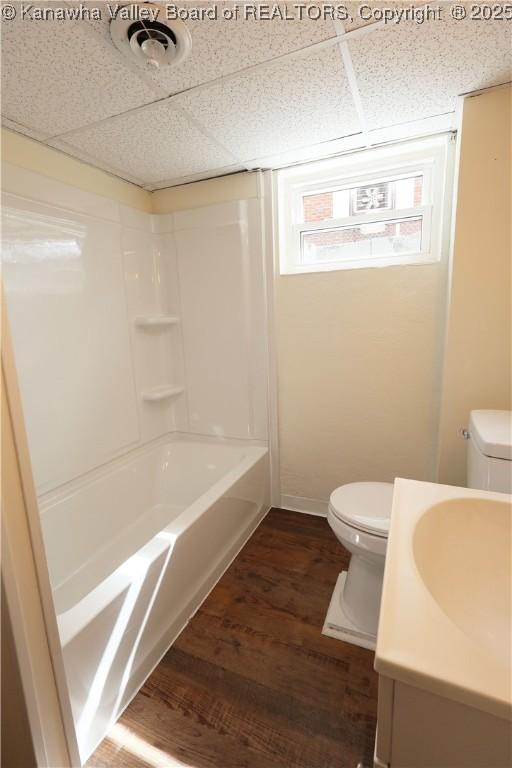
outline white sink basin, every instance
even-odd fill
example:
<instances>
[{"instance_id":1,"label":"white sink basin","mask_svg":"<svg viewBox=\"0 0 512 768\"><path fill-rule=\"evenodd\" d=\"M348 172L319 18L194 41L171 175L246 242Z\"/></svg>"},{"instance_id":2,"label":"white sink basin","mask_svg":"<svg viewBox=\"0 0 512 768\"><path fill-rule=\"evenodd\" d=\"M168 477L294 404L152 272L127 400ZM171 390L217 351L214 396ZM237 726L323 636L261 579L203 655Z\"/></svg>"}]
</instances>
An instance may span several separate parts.
<instances>
[{"instance_id":1,"label":"white sink basin","mask_svg":"<svg viewBox=\"0 0 512 768\"><path fill-rule=\"evenodd\" d=\"M511 716L512 600L512 497L508 495L399 479L395 484L377 643L375 667L379 673L504 718Z\"/></svg>"}]
</instances>

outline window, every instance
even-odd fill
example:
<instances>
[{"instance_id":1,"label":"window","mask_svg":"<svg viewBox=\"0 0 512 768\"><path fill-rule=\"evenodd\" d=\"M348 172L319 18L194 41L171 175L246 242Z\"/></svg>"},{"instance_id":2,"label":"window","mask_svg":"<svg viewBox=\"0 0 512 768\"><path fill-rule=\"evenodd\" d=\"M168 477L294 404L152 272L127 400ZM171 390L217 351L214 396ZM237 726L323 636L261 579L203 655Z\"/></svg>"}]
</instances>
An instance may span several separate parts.
<instances>
[{"instance_id":1,"label":"window","mask_svg":"<svg viewBox=\"0 0 512 768\"><path fill-rule=\"evenodd\" d=\"M436 261L441 258L446 229L448 192L452 150L450 136L444 136L364 151L334 159L278 171L278 193L281 273L295 273L422 263Z\"/></svg>"}]
</instances>

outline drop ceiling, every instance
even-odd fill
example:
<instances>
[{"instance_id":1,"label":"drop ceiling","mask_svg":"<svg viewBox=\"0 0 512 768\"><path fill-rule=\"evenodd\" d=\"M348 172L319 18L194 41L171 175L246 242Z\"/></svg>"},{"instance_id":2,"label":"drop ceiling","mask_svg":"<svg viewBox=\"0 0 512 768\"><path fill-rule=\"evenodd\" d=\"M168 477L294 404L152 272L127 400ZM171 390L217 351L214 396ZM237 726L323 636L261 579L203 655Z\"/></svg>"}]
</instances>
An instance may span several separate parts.
<instances>
[{"instance_id":1,"label":"drop ceiling","mask_svg":"<svg viewBox=\"0 0 512 768\"><path fill-rule=\"evenodd\" d=\"M399 137L452 125L459 95L512 80L512 22L456 21L449 16L450 3L430 3L442 7L443 21L366 24L358 15L359 2L344 3L354 20L341 23L330 20L300 20L293 3L278 3L294 20L222 20L187 21L192 37L192 54L181 64L152 73L141 69L123 57L110 41L108 4L92 0L86 4L102 10L102 21L32 21L21 18L21 3L16 3L17 19L2 23L2 124L146 188L155 189L241 170L277 166L284 162L329 154L339 148L369 145L392 128ZM190 2L181 6L199 8L213 3ZM61 7L79 4L54 1L51 5ZM388 3L405 7L422 3ZM233 3L217 3L220 9ZM35 8L51 3L34 3Z\"/></svg>"}]
</instances>

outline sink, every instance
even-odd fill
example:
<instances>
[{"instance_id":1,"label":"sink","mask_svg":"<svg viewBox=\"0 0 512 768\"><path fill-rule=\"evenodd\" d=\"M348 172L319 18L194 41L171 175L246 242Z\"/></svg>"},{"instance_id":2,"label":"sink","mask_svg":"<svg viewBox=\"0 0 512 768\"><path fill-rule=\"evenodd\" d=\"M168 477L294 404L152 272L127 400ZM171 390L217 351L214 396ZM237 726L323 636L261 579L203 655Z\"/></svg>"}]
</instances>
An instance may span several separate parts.
<instances>
[{"instance_id":1,"label":"sink","mask_svg":"<svg viewBox=\"0 0 512 768\"><path fill-rule=\"evenodd\" d=\"M397 479L395 483L374 667L380 675L508 721L512 715L511 692L512 671L511 598L512 496L504 494L409 480Z\"/></svg>"},{"instance_id":2,"label":"sink","mask_svg":"<svg viewBox=\"0 0 512 768\"><path fill-rule=\"evenodd\" d=\"M510 663L512 622L511 609L512 570L511 565L512 518L510 504L494 500L468 497L442 501L426 511L417 522L413 536L413 549L416 565L423 583L446 616L466 635L482 646L484 651L497 657L505 664Z\"/></svg>"}]
</instances>

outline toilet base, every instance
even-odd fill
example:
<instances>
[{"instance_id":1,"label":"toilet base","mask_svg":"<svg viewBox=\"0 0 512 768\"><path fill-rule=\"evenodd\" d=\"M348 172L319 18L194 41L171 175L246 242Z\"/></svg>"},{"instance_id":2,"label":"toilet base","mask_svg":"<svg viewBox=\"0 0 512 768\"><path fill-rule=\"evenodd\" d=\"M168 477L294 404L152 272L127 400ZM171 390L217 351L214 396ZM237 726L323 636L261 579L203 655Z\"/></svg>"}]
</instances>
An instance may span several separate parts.
<instances>
[{"instance_id":1,"label":"toilet base","mask_svg":"<svg viewBox=\"0 0 512 768\"><path fill-rule=\"evenodd\" d=\"M343 571L338 576L321 634L331 637L363 647L370 650L375 650L376 646L376 636L363 632L351 622L349 618L345 615L341 606L341 598L345 582L347 575L347 571Z\"/></svg>"}]
</instances>

